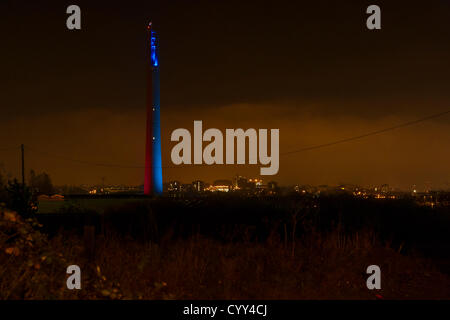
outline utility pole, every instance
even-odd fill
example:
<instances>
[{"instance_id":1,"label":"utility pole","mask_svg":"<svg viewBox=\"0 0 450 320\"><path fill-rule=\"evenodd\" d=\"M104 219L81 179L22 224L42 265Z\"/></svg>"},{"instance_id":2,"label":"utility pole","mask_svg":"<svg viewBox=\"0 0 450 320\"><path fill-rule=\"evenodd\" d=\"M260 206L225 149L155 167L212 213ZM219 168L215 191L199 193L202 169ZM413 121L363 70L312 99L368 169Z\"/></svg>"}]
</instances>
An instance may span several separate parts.
<instances>
[{"instance_id":1,"label":"utility pole","mask_svg":"<svg viewBox=\"0 0 450 320\"><path fill-rule=\"evenodd\" d=\"M21 144L21 157L22 173L22 184L24 187L25 183L25 173L24 156L24 144Z\"/></svg>"}]
</instances>

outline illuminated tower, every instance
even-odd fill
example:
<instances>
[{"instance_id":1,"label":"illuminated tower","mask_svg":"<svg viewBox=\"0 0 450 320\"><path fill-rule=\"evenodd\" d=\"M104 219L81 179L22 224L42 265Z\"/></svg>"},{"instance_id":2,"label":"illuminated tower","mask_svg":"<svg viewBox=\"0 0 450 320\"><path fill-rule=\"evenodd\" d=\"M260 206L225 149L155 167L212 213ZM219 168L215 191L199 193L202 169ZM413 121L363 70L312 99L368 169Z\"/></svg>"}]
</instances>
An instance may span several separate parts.
<instances>
[{"instance_id":1,"label":"illuminated tower","mask_svg":"<svg viewBox=\"0 0 450 320\"><path fill-rule=\"evenodd\" d=\"M158 49L157 35L152 29L151 21L147 28L148 36L147 59L150 63L147 66L147 96L146 103L147 111L146 134L146 148L145 171L144 194L149 195L160 195L163 191L162 181L161 148L160 110L160 91Z\"/></svg>"}]
</instances>

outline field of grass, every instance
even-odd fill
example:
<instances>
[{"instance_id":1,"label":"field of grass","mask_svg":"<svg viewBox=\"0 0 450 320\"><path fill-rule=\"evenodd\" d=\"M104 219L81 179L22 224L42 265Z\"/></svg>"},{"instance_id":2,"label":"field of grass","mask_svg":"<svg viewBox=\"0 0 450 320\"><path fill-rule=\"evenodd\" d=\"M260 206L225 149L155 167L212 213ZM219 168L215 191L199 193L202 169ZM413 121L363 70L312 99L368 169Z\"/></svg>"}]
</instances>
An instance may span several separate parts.
<instances>
[{"instance_id":1,"label":"field of grass","mask_svg":"<svg viewBox=\"0 0 450 320\"><path fill-rule=\"evenodd\" d=\"M92 211L86 211L37 215L42 227L36 226L36 222L23 220L16 214L3 210L0 215L0 299L450 299L449 212L433 211L400 201L373 202L342 197L314 199L303 198L253 199L212 197L204 199L119 200L87 201L84 205ZM82 290L67 290L65 268L72 264L79 265L82 271ZM380 266L382 274L381 290L368 290L366 268L373 264Z\"/></svg>"}]
</instances>

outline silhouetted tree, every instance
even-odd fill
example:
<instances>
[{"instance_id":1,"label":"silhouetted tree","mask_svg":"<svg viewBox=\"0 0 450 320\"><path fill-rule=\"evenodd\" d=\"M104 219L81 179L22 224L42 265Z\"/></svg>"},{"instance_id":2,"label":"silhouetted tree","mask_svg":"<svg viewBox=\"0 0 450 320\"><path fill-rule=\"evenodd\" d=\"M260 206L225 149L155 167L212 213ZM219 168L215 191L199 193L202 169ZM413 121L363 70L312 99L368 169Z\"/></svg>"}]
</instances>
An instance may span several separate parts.
<instances>
[{"instance_id":1,"label":"silhouetted tree","mask_svg":"<svg viewBox=\"0 0 450 320\"><path fill-rule=\"evenodd\" d=\"M50 176L45 172L38 174L35 173L34 170L31 170L30 173L29 185L32 192L38 195L41 194L49 194L53 193L54 188L53 187Z\"/></svg>"},{"instance_id":2,"label":"silhouetted tree","mask_svg":"<svg viewBox=\"0 0 450 320\"><path fill-rule=\"evenodd\" d=\"M18 182L16 178L12 181L9 181L6 189L7 193L6 206L10 209L15 211L25 218L28 218L33 216L37 210L36 202L34 197L29 187Z\"/></svg>"},{"instance_id":3,"label":"silhouetted tree","mask_svg":"<svg viewBox=\"0 0 450 320\"><path fill-rule=\"evenodd\" d=\"M8 194L6 188L6 180L4 175L1 169L1 165L0 167L0 204L3 203L5 204L7 202L8 198Z\"/></svg>"}]
</instances>

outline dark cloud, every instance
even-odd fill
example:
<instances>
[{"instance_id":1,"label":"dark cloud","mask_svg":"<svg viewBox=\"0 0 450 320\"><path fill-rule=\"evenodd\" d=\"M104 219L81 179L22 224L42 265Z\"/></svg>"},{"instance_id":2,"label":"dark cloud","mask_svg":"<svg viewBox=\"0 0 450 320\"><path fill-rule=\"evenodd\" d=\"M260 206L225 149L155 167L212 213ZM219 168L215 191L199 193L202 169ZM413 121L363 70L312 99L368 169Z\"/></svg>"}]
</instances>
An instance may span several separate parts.
<instances>
[{"instance_id":1,"label":"dark cloud","mask_svg":"<svg viewBox=\"0 0 450 320\"><path fill-rule=\"evenodd\" d=\"M1 110L2 140L7 145L30 141L38 148L55 150L79 158L114 159L120 162L139 162L142 156L145 97L145 24L152 19L160 35L161 95L164 138L176 127L190 127L195 115L225 128L239 125L280 127L284 149L332 140L336 137L362 133L365 129L390 124L388 118L400 122L448 109L450 98L448 75L450 71L450 7L446 1L417 2L413 1L377 2L382 9L382 30L370 32L365 27L367 1L315 1L310 3L277 1L269 5L260 1L130 1L126 3L79 1L83 18L82 31L68 31L65 27L67 1L2 1L0 5L2 38ZM436 164L436 159L448 159L448 143L426 155L413 153L421 170L448 177L445 167ZM342 179L370 181L362 172L366 165L373 168L373 163L361 162L361 172L351 170L356 167L342 160L342 168L324 163L331 181ZM36 163L54 171L58 181L92 179L94 169L85 169L86 175L67 174L59 164ZM279 178L286 182L308 176L291 160L286 160ZM386 180L393 176L392 163L410 162L411 150L403 150L382 163ZM448 117L430 122L437 141L448 141ZM140 182L140 173L119 173L112 171L101 173L119 181ZM405 130L406 146L429 135L424 126L423 131ZM343 148L350 159L355 159L362 151ZM295 135L304 127L310 140L299 140ZM101 140L105 148L97 150L89 145ZM223 169L209 169L206 179ZM192 168L193 175L204 173ZM316 177L327 171L316 172Z\"/></svg>"}]
</instances>

